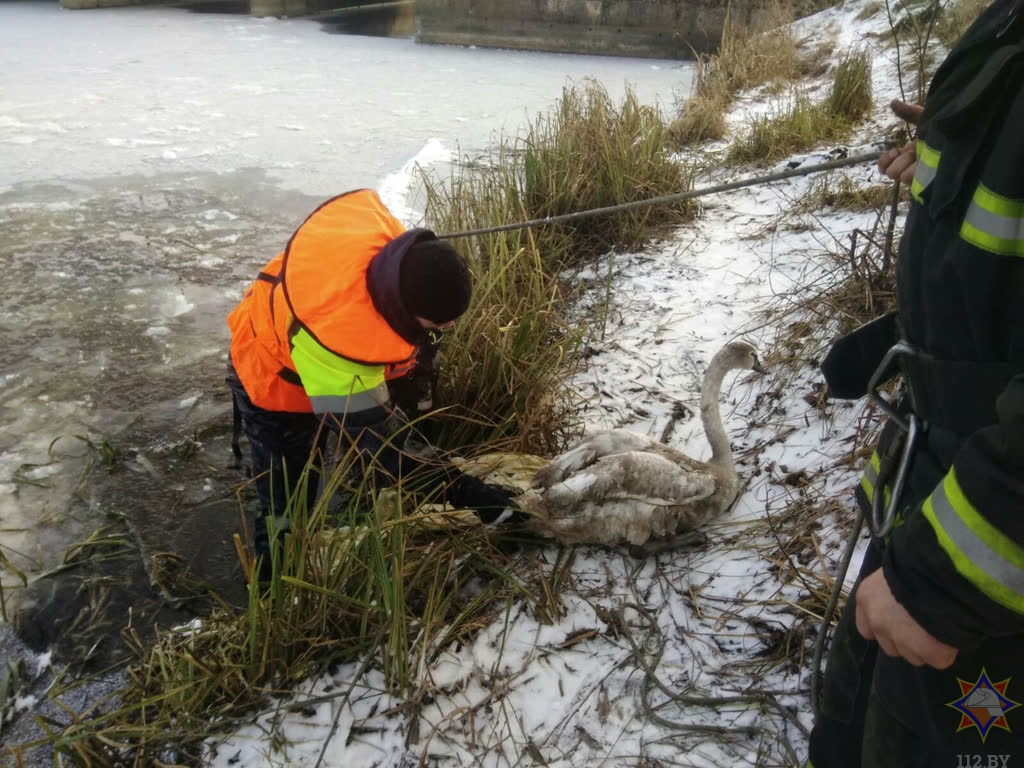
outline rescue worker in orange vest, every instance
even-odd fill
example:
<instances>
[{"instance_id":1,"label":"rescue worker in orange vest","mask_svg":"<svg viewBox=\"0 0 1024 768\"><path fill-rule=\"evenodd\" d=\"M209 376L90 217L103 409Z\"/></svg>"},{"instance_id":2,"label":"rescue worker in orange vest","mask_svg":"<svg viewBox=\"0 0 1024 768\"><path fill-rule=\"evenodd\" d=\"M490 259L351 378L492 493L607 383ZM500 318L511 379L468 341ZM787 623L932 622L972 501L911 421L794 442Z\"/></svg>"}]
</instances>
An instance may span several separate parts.
<instances>
[{"instance_id":1,"label":"rescue worker in orange vest","mask_svg":"<svg viewBox=\"0 0 1024 768\"><path fill-rule=\"evenodd\" d=\"M336 430L374 465L377 483L411 477L429 485L443 484L446 500L456 507L473 508L484 522L520 522L526 516L512 506L509 491L461 473L447 462L419 460L388 439L407 424L393 399L398 396L405 408L420 412L430 407L436 353L442 332L466 311L472 294L468 267L452 246L425 229L406 230L372 190L355 190L326 201L294 233L283 251L265 266L228 318L231 338L228 378L241 426L249 440L255 484L261 507L253 538L256 557L262 558L261 575L267 575L273 534L288 527L289 501L307 464L319 471L329 430ZM304 501L308 508L315 496L317 471L310 472Z\"/></svg>"}]
</instances>

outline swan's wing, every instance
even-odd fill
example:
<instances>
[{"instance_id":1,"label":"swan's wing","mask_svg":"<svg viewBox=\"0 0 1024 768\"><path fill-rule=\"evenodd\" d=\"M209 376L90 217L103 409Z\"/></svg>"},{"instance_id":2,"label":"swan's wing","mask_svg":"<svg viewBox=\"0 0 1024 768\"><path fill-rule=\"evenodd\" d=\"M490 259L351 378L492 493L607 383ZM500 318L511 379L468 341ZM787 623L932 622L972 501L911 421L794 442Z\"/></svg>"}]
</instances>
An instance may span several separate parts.
<instances>
[{"instance_id":1,"label":"swan's wing","mask_svg":"<svg viewBox=\"0 0 1024 768\"><path fill-rule=\"evenodd\" d=\"M715 493L717 486L716 478L709 468L684 468L665 457L648 451L634 451L603 457L545 490L527 492L540 497L537 525L540 531L568 543L590 543L616 545L625 542L636 545L674 535L686 510L695 510Z\"/></svg>"},{"instance_id":2,"label":"swan's wing","mask_svg":"<svg viewBox=\"0 0 1024 768\"><path fill-rule=\"evenodd\" d=\"M645 451L655 454L665 458L674 464L686 471L700 472L707 470L707 464L691 457L674 448L659 442L653 442Z\"/></svg>"},{"instance_id":3,"label":"swan's wing","mask_svg":"<svg viewBox=\"0 0 1024 768\"><path fill-rule=\"evenodd\" d=\"M589 437L575 447L553 459L536 473L531 484L533 488L548 488L562 481L567 477L591 465L602 457L634 451L644 451L661 444L652 438L626 429L616 429L603 432Z\"/></svg>"},{"instance_id":4,"label":"swan's wing","mask_svg":"<svg viewBox=\"0 0 1024 768\"><path fill-rule=\"evenodd\" d=\"M631 501L659 507L692 504L713 495L717 486L716 476L706 466L682 467L663 456L645 451L630 451L602 457L583 469L544 489L542 493L548 515L552 517L572 516L582 507L614 501Z\"/></svg>"}]
</instances>

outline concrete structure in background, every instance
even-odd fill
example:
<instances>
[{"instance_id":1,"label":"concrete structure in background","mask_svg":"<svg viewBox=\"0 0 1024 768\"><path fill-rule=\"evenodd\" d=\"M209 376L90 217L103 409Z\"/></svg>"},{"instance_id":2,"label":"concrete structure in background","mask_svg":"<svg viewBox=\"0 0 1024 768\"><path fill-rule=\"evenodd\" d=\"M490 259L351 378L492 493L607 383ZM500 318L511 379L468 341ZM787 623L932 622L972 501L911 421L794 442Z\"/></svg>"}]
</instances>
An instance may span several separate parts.
<instances>
[{"instance_id":1,"label":"concrete structure in background","mask_svg":"<svg viewBox=\"0 0 1024 768\"><path fill-rule=\"evenodd\" d=\"M418 37L419 42L636 57L685 59L717 49L727 12L733 20L750 21L754 3L731 3L725 0L378 0L184 0L177 5L198 10L251 13L256 16L327 17L342 24L342 31L363 34ZM65 8L93 8L168 2L164 0L59 0Z\"/></svg>"},{"instance_id":2,"label":"concrete structure in background","mask_svg":"<svg viewBox=\"0 0 1024 768\"><path fill-rule=\"evenodd\" d=\"M72 9L87 9L153 4L142 0L60 0L61 7Z\"/></svg>"},{"instance_id":3,"label":"concrete structure in background","mask_svg":"<svg viewBox=\"0 0 1024 768\"><path fill-rule=\"evenodd\" d=\"M416 33L416 0L60 0L61 6L71 9L84 9L142 5L171 5L197 11L228 13L247 13L260 17L313 17L337 23L342 31L382 36L408 37Z\"/></svg>"},{"instance_id":4,"label":"concrete structure in background","mask_svg":"<svg viewBox=\"0 0 1024 768\"><path fill-rule=\"evenodd\" d=\"M428 43L471 45L605 55L684 59L717 49L727 12L736 20L748 21L754 3L730 3L726 0L417 0L418 40Z\"/></svg>"},{"instance_id":5,"label":"concrete structure in background","mask_svg":"<svg viewBox=\"0 0 1024 768\"><path fill-rule=\"evenodd\" d=\"M350 27L352 33L400 37L412 36L415 32L416 0L248 0L250 13L255 16L282 16L295 17L306 16L327 17Z\"/></svg>"}]
</instances>

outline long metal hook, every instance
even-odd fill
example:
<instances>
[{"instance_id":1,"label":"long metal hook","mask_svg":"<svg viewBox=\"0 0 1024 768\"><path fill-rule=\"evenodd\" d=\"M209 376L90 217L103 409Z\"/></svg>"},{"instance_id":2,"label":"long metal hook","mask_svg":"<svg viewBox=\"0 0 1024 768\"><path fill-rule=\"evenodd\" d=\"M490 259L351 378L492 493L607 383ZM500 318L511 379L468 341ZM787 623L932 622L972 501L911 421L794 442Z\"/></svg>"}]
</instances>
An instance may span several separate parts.
<instances>
[{"instance_id":1,"label":"long metal hook","mask_svg":"<svg viewBox=\"0 0 1024 768\"><path fill-rule=\"evenodd\" d=\"M879 391L879 386L884 380L894 361L901 356L911 357L918 354L917 349L905 341L899 341L890 348L870 378L868 386L869 397L905 434L901 453L888 502L884 499L888 476L881 464L871 505L871 514L866 518L873 536L883 538L892 530L896 513L905 485L911 459L919 437L926 426L913 411L914 404L912 386L908 388L912 411L906 415L901 414Z\"/></svg>"}]
</instances>

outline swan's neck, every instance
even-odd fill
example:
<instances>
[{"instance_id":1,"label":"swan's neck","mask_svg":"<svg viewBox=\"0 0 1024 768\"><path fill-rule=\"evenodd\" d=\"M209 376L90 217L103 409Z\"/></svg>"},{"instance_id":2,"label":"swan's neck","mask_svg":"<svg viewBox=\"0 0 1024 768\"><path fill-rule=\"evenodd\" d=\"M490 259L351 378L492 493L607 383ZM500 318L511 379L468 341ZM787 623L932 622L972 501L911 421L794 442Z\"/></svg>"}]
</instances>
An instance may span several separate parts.
<instances>
[{"instance_id":1,"label":"swan's neck","mask_svg":"<svg viewBox=\"0 0 1024 768\"><path fill-rule=\"evenodd\" d=\"M724 377L730 368L719 359L713 359L705 375L701 397L701 416L705 434L712 451L710 463L728 469L734 469L732 449L721 418L720 408L721 388Z\"/></svg>"}]
</instances>

